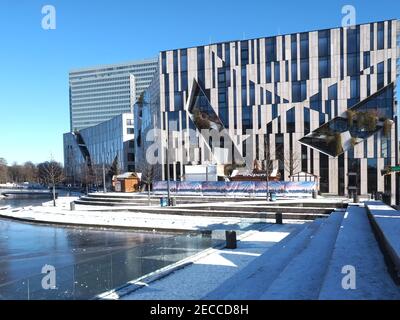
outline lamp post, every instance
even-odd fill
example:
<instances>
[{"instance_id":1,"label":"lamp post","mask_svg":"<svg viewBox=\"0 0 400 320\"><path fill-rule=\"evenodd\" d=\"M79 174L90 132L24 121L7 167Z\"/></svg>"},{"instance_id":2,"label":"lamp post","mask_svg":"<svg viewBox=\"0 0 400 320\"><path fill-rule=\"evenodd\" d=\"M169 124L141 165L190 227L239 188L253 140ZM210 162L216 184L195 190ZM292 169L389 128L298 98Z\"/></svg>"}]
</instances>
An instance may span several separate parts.
<instances>
[{"instance_id":1,"label":"lamp post","mask_svg":"<svg viewBox=\"0 0 400 320\"><path fill-rule=\"evenodd\" d=\"M103 188L103 193L106 193L107 192L106 183L106 179L105 166L106 158L109 158L107 157L106 156L106 152L104 146L103 147L103 155L102 168L102 172Z\"/></svg>"},{"instance_id":2,"label":"lamp post","mask_svg":"<svg viewBox=\"0 0 400 320\"><path fill-rule=\"evenodd\" d=\"M268 137L267 134L264 139L264 144L265 162L266 181L266 201L269 202L269 178L270 174L271 158L270 148L269 141L267 141Z\"/></svg>"},{"instance_id":3,"label":"lamp post","mask_svg":"<svg viewBox=\"0 0 400 320\"><path fill-rule=\"evenodd\" d=\"M105 169L105 165L103 160L102 170L103 172L103 192L105 193L107 192L106 187L106 180Z\"/></svg>"},{"instance_id":4,"label":"lamp post","mask_svg":"<svg viewBox=\"0 0 400 320\"><path fill-rule=\"evenodd\" d=\"M85 161L86 163L85 168L85 172L86 188L86 194L87 196L89 192L88 181L88 157L86 155L85 159L87 161Z\"/></svg>"},{"instance_id":5,"label":"lamp post","mask_svg":"<svg viewBox=\"0 0 400 320\"><path fill-rule=\"evenodd\" d=\"M166 154L167 172L167 189L168 207L170 204L170 175L169 152L169 130L167 130L167 143Z\"/></svg>"}]
</instances>

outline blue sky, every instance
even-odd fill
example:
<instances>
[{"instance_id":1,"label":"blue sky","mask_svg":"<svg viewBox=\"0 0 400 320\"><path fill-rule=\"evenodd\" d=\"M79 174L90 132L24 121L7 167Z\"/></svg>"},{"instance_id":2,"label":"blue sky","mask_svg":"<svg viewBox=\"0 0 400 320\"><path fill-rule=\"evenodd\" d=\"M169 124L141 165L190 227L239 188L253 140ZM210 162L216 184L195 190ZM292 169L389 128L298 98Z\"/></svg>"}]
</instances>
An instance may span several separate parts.
<instances>
[{"instance_id":1,"label":"blue sky","mask_svg":"<svg viewBox=\"0 0 400 320\"><path fill-rule=\"evenodd\" d=\"M350 4L356 7L357 23L361 23L392 18L400 18L400 1L389 0L369 1L315 1L223 0L182 1L178 0L162 1L148 0L144 1L124 0L48 0L44 1L30 0L0 0L0 157L6 158L9 163L16 162L22 163L28 160L39 162L47 160L52 156L59 161L63 161L62 134L69 129L68 71L74 68L128 61L156 56L158 51L222 41L257 37L340 26L342 17L341 10L343 5ZM48 4L56 6L57 30L43 30L41 26L42 15L41 8Z\"/></svg>"}]
</instances>

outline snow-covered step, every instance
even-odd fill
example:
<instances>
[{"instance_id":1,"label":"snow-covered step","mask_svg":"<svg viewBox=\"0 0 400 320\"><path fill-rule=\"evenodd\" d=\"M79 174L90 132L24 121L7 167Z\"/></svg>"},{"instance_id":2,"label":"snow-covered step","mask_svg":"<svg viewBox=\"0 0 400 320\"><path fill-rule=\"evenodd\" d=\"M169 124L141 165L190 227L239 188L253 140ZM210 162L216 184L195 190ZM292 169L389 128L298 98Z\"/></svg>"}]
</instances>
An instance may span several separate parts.
<instances>
[{"instance_id":1,"label":"snow-covered step","mask_svg":"<svg viewBox=\"0 0 400 320\"><path fill-rule=\"evenodd\" d=\"M307 247L295 256L272 284L268 288L264 294L260 298L263 300L268 299L317 299L319 290L328 266L329 262L340 226L344 216L344 212L333 212L329 218L325 221L313 236Z\"/></svg>"},{"instance_id":2,"label":"snow-covered step","mask_svg":"<svg viewBox=\"0 0 400 320\"><path fill-rule=\"evenodd\" d=\"M313 235L318 229L325 219L317 219L300 230L296 233L292 233L283 240L275 245L247 266L239 273L228 279L216 289L202 299L211 300L259 299L261 295L268 287L297 253L305 248L308 244Z\"/></svg>"},{"instance_id":3,"label":"snow-covered step","mask_svg":"<svg viewBox=\"0 0 400 320\"><path fill-rule=\"evenodd\" d=\"M400 281L400 212L385 204L379 201L370 201L365 203L370 219L372 226L376 234L381 247L388 259L390 267L394 272L398 280Z\"/></svg>"},{"instance_id":4,"label":"snow-covered step","mask_svg":"<svg viewBox=\"0 0 400 320\"><path fill-rule=\"evenodd\" d=\"M339 299L343 300L352 299L400 299L399 289L392 280L385 265L384 258L377 243L370 225L365 208L350 205L346 213L339 231L332 255L332 258L319 294L319 299ZM342 284L342 280L349 273L342 273L343 266L353 266L355 269L355 280L356 289L343 289Z\"/></svg>"}]
</instances>

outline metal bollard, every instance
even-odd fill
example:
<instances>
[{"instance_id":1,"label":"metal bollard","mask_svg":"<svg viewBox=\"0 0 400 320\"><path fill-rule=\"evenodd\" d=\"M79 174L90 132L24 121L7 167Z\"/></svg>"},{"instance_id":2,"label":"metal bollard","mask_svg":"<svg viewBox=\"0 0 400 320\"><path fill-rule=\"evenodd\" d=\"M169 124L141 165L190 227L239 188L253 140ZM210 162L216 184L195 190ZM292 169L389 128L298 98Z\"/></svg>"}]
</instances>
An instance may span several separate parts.
<instances>
[{"instance_id":1,"label":"metal bollard","mask_svg":"<svg viewBox=\"0 0 400 320\"><path fill-rule=\"evenodd\" d=\"M176 206L176 199L177 198L173 197L169 199L171 200L170 201L169 206L174 206L172 207Z\"/></svg>"},{"instance_id":2,"label":"metal bollard","mask_svg":"<svg viewBox=\"0 0 400 320\"><path fill-rule=\"evenodd\" d=\"M276 224L283 224L283 217L282 213L278 212L275 214Z\"/></svg>"},{"instance_id":3,"label":"metal bollard","mask_svg":"<svg viewBox=\"0 0 400 320\"><path fill-rule=\"evenodd\" d=\"M229 249L236 249L237 247L237 243L236 232L234 231L227 231L225 232L226 240L226 248Z\"/></svg>"},{"instance_id":4,"label":"metal bollard","mask_svg":"<svg viewBox=\"0 0 400 320\"><path fill-rule=\"evenodd\" d=\"M71 202L70 203L70 211L74 211L75 209L75 202L73 201Z\"/></svg>"},{"instance_id":5,"label":"metal bollard","mask_svg":"<svg viewBox=\"0 0 400 320\"><path fill-rule=\"evenodd\" d=\"M317 199L317 192L318 191L314 190L312 192L312 197L313 199Z\"/></svg>"},{"instance_id":6,"label":"metal bollard","mask_svg":"<svg viewBox=\"0 0 400 320\"><path fill-rule=\"evenodd\" d=\"M353 202L355 203L359 203L359 196L356 191L355 193L354 191L353 198Z\"/></svg>"},{"instance_id":7,"label":"metal bollard","mask_svg":"<svg viewBox=\"0 0 400 320\"><path fill-rule=\"evenodd\" d=\"M201 237L204 238L212 238L212 230L205 230L201 231Z\"/></svg>"}]
</instances>

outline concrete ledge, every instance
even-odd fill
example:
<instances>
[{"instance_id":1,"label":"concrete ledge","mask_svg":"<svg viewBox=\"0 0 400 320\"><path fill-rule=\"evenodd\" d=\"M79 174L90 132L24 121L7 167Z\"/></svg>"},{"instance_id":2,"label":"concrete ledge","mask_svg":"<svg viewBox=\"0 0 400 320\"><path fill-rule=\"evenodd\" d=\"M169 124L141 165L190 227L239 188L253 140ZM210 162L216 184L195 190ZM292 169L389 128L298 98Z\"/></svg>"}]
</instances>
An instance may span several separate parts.
<instances>
[{"instance_id":1,"label":"concrete ledge","mask_svg":"<svg viewBox=\"0 0 400 320\"><path fill-rule=\"evenodd\" d=\"M369 201L364 203L368 213L368 217L379 245L384 255L385 260L394 279L397 284L400 284L400 212L387 205L380 201Z\"/></svg>"},{"instance_id":2,"label":"concrete ledge","mask_svg":"<svg viewBox=\"0 0 400 320\"><path fill-rule=\"evenodd\" d=\"M143 227L116 225L95 224L91 223L79 223L69 222L51 221L26 217L19 217L1 214L0 213L0 218L24 222L34 224L49 225L47 226L55 225L69 227L90 227L102 229L110 229L129 230L134 231L153 232L157 232L179 234L183 234L189 232L194 234L198 233L201 234L209 230L203 229L197 229L199 230L191 229L175 229L171 228Z\"/></svg>"}]
</instances>

